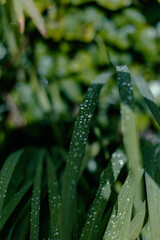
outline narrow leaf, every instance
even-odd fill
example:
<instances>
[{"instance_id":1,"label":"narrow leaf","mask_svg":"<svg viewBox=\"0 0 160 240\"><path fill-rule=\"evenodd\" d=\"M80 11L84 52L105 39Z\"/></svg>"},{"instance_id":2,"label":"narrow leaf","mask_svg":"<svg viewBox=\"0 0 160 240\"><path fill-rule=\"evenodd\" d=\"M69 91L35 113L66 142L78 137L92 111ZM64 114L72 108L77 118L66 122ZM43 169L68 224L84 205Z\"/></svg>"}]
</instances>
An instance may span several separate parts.
<instances>
[{"instance_id":1,"label":"narrow leaf","mask_svg":"<svg viewBox=\"0 0 160 240\"><path fill-rule=\"evenodd\" d=\"M152 239L157 240L159 239L160 233L160 177L159 152L159 148L158 148L151 143L149 144L145 145L144 152L144 159L145 173L145 177L147 193L147 198L149 214L149 222L151 233Z\"/></svg>"},{"instance_id":2,"label":"narrow leaf","mask_svg":"<svg viewBox=\"0 0 160 240\"><path fill-rule=\"evenodd\" d=\"M150 89L148 86L148 85L143 77L135 77L134 80L140 92L144 98L146 103L147 103L148 106L156 121L160 128L160 112L155 102L154 98Z\"/></svg>"},{"instance_id":3,"label":"narrow leaf","mask_svg":"<svg viewBox=\"0 0 160 240\"><path fill-rule=\"evenodd\" d=\"M21 210L16 218L14 223L10 229L6 240L12 240L14 235L16 240L17 239L26 240L26 238L28 234L29 230L30 214L29 210L31 201L31 199L29 199L27 203L24 205L22 210ZM16 232L14 232L15 230L16 227Z\"/></svg>"},{"instance_id":4,"label":"narrow leaf","mask_svg":"<svg viewBox=\"0 0 160 240\"><path fill-rule=\"evenodd\" d=\"M131 222L130 227L130 236L129 234L130 238L128 239L132 240L135 240L139 235L141 231L143 224L145 216L145 202L142 202L137 210L137 212L135 216Z\"/></svg>"},{"instance_id":5,"label":"narrow leaf","mask_svg":"<svg viewBox=\"0 0 160 240\"><path fill-rule=\"evenodd\" d=\"M128 69L127 66L119 66L116 68L117 72L117 77L119 89L121 104L121 112L122 124L124 144L127 155L129 162L130 166L129 164L130 169L136 172L139 167L141 167L141 157L140 152L139 141L137 132L136 125L134 110L134 99L132 87L130 74Z\"/></svg>"},{"instance_id":6,"label":"narrow leaf","mask_svg":"<svg viewBox=\"0 0 160 240\"><path fill-rule=\"evenodd\" d=\"M81 237L80 240L85 240L85 239L89 240L96 239L97 234L98 234L101 223L102 217L110 195L114 184L117 179L120 172L127 160L122 150L117 150L116 152L112 154L111 163L110 161L109 165L104 172L101 180L99 188L97 192L96 197L92 205L87 217L86 223L82 231Z\"/></svg>"},{"instance_id":7,"label":"narrow leaf","mask_svg":"<svg viewBox=\"0 0 160 240\"><path fill-rule=\"evenodd\" d=\"M9 49L10 54L14 57L18 52L18 48L15 35L12 26L11 28L11 24L9 22L8 16L5 8L2 4L0 7L1 20L2 22L2 27L5 39Z\"/></svg>"},{"instance_id":8,"label":"narrow leaf","mask_svg":"<svg viewBox=\"0 0 160 240\"><path fill-rule=\"evenodd\" d=\"M31 18L37 28L44 38L45 36L46 38L47 34L45 23L43 18L37 9L37 8L33 0L22 0L23 6L26 11Z\"/></svg>"},{"instance_id":9,"label":"narrow leaf","mask_svg":"<svg viewBox=\"0 0 160 240\"><path fill-rule=\"evenodd\" d=\"M55 168L50 158L48 156L47 161L47 167L48 185L48 196L50 212L50 239L53 240L59 240L60 238L60 233L59 226L60 216L61 200L58 183L56 176L56 173Z\"/></svg>"},{"instance_id":10,"label":"narrow leaf","mask_svg":"<svg viewBox=\"0 0 160 240\"><path fill-rule=\"evenodd\" d=\"M13 197L11 199L3 209L0 215L0 229L1 231L4 225L7 221L9 217L10 217L12 213L15 209L25 194L31 186L32 182L30 182L26 184L19 192L15 193Z\"/></svg>"},{"instance_id":11,"label":"narrow leaf","mask_svg":"<svg viewBox=\"0 0 160 240\"><path fill-rule=\"evenodd\" d=\"M61 221L61 240L70 240L71 236L72 228L74 220L72 214L72 206L73 206L76 194L76 188L79 177L86 146L87 141L90 127L93 114L95 110L99 94L101 89L106 82L109 78L111 74L109 73L105 73L100 75L94 80L92 84L88 89L87 93L85 94L84 99L80 107L80 109L74 128L69 152L68 157L64 178L62 192L62 198Z\"/></svg>"},{"instance_id":12,"label":"narrow leaf","mask_svg":"<svg viewBox=\"0 0 160 240\"><path fill-rule=\"evenodd\" d=\"M131 214L133 203L133 199L138 185L142 176L142 171L138 171L136 175L134 175L131 171L129 174L126 180L118 197L118 201L115 205L113 211L103 238L103 240L109 240L111 239L116 240L120 240L129 239L130 234L129 230L130 228L130 224Z\"/></svg>"},{"instance_id":13,"label":"narrow leaf","mask_svg":"<svg viewBox=\"0 0 160 240\"><path fill-rule=\"evenodd\" d=\"M41 151L40 150L37 154L38 166L37 164L36 174L35 176L33 189L31 205L31 222L30 235L30 239L33 240L38 240L39 238L39 224L40 206L41 189L41 185L42 169L43 159L43 155Z\"/></svg>"},{"instance_id":14,"label":"narrow leaf","mask_svg":"<svg viewBox=\"0 0 160 240\"><path fill-rule=\"evenodd\" d=\"M157 240L159 239L160 235L160 188L151 177L146 172L145 176L147 189L147 196L149 212L149 219L151 231L152 239Z\"/></svg>"},{"instance_id":15,"label":"narrow leaf","mask_svg":"<svg viewBox=\"0 0 160 240\"><path fill-rule=\"evenodd\" d=\"M22 154L22 150L20 150L10 155L5 162L0 172L0 216L2 213L2 211L4 200L6 196L8 186L12 176L13 172L18 161L21 154Z\"/></svg>"},{"instance_id":16,"label":"narrow leaf","mask_svg":"<svg viewBox=\"0 0 160 240\"><path fill-rule=\"evenodd\" d=\"M23 10L22 1L20 0L13 0L13 4L16 15L15 15L20 27L20 33L24 34L22 33L24 33L25 20Z\"/></svg>"},{"instance_id":17,"label":"narrow leaf","mask_svg":"<svg viewBox=\"0 0 160 240\"><path fill-rule=\"evenodd\" d=\"M145 240L153 240L152 236L151 235L151 231L149 222L148 221L144 227L143 226L142 233L142 239Z\"/></svg>"}]
</instances>

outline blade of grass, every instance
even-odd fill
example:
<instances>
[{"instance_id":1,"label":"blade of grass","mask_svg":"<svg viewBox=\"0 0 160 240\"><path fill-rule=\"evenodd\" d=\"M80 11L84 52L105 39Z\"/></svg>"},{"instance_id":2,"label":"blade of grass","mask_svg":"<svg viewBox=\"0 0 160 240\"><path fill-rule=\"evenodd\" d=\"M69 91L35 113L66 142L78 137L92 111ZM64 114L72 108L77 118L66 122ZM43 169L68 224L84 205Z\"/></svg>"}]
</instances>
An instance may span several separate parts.
<instances>
[{"instance_id":1,"label":"blade of grass","mask_svg":"<svg viewBox=\"0 0 160 240\"><path fill-rule=\"evenodd\" d=\"M137 131L136 126L136 121L134 109L134 99L132 86L130 74L129 70L127 66L118 66L116 67L117 73L117 80L119 89L121 105L121 116L124 146L127 154L129 165L129 169L135 174L137 173L138 169L142 169L142 162L141 157L139 140ZM144 193L142 180L139 185L138 187L137 185L137 191L134 202L134 205L137 210L138 207L138 203L142 201Z\"/></svg>"},{"instance_id":2,"label":"blade of grass","mask_svg":"<svg viewBox=\"0 0 160 240\"><path fill-rule=\"evenodd\" d=\"M155 182L149 174L145 173L146 184L147 190L147 197L149 213L149 217L150 227L151 231L152 239L157 240L159 239L160 235L160 188Z\"/></svg>"},{"instance_id":3,"label":"blade of grass","mask_svg":"<svg viewBox=\"0 0 160 240\"><path fill-rule=\"evenodd\" d=\"M91 122L93 114L95 110L96 105L100 91L103 86L107 81L111 75L110 73L105 73L100 75L93 81L92 85L88 88L87 92L84 97L84 99L80 107L80 109L74 128L69 152L68 157L64 178L62 192L62 197L61 220L61 240L70 240L71 238L72 227L74 221L72 213L72 207L74 203L76 192L76 188L78 181L80 173L82 162L84 155Z\"/></svg>"},{"instance_id":4,"label":"blade of grass","mask_svg":"<svg viewBox=\"0 0 160 240\"><path fill-rule=\"evenodd\" d=\"M117 78L120 96L121 104L121 111L122 125L124 144L125 148L129 162L129 166L131 170L135 172L142 166L141 159L139 143L136 125L134 110L134 99L131 81L130 73L127 66L117 66L116 71L117 69Z\"/></svg>"},{"instance_id":5,"label":"blade of grass","mask_svg":"<svg viewBox=\"0 0 160 240\"><path fill-rule=\"evenodd\" d=\"M77 195L76 195L73 208L73 212L74 220L72 232L72 236L74 240L78 240L79 239L78 236L78 226L79 228L78 223L78 210L77 206L78 208L77 203Z\"/></svg>"},{"instance_id":6,"label":"blade of grass","mask_svg":"<svg viewBox=\"0 0 160 240\"><path fill-rule=\"evenodd\" d=\"M157 240L159 239L160 233L160 167L159 160L160 162L159 155L159 146L154 145L150 142L146 142L148 143L145 143L143 154L144 158L145 174L145 178L147 194L147 199L149 215L149 222L151 233L152 239Z\"/></svg>"},{"instance_id":7,"label":"blade of grass","mask_svg":"<svg viewBox=\"0 0 160 240\"><path fill-rule=\"evenodd\" d=\"M43 153L42 151L38 151L35 159L37 160L37 166L36 173L34 181L33 192L32 191L31 209L31 217L30 234L30 239L33 240L38 240L39 238L39 222L40 210L40 206L41 188L41 181L42 173L43 157Z\"/></svg>"},{"instance_id":8,"label":"blade of grass","mask_svg":"<svg viewBox=\"0 0 160 240\"><path fill-rule=\"evenodd\" d=\"M150 89L148 86L148 85L143 77L135 77L133 78L140 92L144 98L144 99L148 106L150 110L153 115L154 118L159 126L160 128L160 112L155 102L154 98Z\"/></svg>"},{"instance_id":9,"label":"blade of grass","mask_svg":"<svg viewBox=\"0 0 160 240\"><path fill-rule=\"evenodd\" d=\"M142 239L145 240L153 240L152 236L151 235L151 231L149 222L147 222L143 228L142 231Z\"/></svg>"},{"instance_id":10,"label":"blade of grass","mask_svg":"<svg viewBox=\"0 0 160 240\"><path fill-rule=\"evenodd\" d=\"M15 240L16 239L26 240L26 238L28 234L29 230L30 214L29 210L30 206L31 200L30 198L28 201L20 212L16 218L16 219L13 225L10 229L8 234L6 240L12 240L14 235ZM18 227L18 231L17 229L15 230L16 227ZM17 232L14 232L15 231Z\"/></svg>"},{"instance_id":11,"label":"blade of grass","mask_svg":"<svg viewBox=\"0 0 160 240\"><path fill-rule=\"evenodd\" d=\"M104 235L103 240L109 240L111 239L116 240L120 240L129 239L130 234L129 229L130 231L130 223L134 196L136 191L136 189L141 179L143 171L139 170L136 175L134 173L130 172L126 180L118 197L118 200L116 205L115 205L110 219L106 230Z\"/></svg>"},{"instance_id":12,"label":"blade of grass","mask_svg":"<svg viewBox=\"0 0 160 240\"><path fill-rule=\"evenodd\" d=\"M1 231L3 227L11 215L12 213L15 209L25 194L31 186L32 184L32 182L30 182L25 185L25 186L21 188L19 192L15 193L13 197L10 200L6 206L5 205L0 215L0 229Z\"/></svg>"},{"instance_id":13,"label":"blade of grass","mask_svg":"<svg viewBox=\"0 0 160 240\"><path fill-rule=\"evenodd\" d=\"M142 202L137 210L137 212L135 216L131 222L130 227L130 238L128 239L132 240L135 240L139 235L141 231L143 224L145 216L145 202Z\"/></svg>"},{"instance_id":14,"label":"blade of grass","mask_svg":"<svg viewBox=\"0 0 160 240\"><path fill-rule=\"evenodd\" d=\"M45 37L47 36L47 32L44 19L43 18L39 12L33 0L22 0L23 6L26 11L31 18L37 28L44 38Z\"/></svg>"},{"instance_id":15,"label":"blade of grass","mask_svg":"<svg viewBox=\"0 0 160 240\"><path fill-rule=\"evenodd\" d=\"M4 200L6 196L8 186L12 176L14 170L19 159L20 155L21 155L23 150L20 150L10 155L5 162L0 172L0 216L2 213L2 211Z\"/></svg>"},{"instance_id":16,"label":"blade of grass","mask_svg":"<svg viewBox=\"0 0 160 240\"><path fill-rule=\"evenodd\" d=\"M29 230L30 214L28 210L23 217L23 220L22 218L20 223L19 221L19 227L20 228L16 229L16 234L12 235L15 236L15 240L17 239L26 240L27 238L27 237Z\"/></svg>"},{"instance_id":17,"label":"blade of grass","mask_svg":"<svg viewBox=\"0 0 160 240\"><path fill-rule=\"evenodd\" d=\"M54 166L49 156L47 159L47 168L48 186L48 197L50 212L50 239L53 240L59 240L60 238L60 232L59 225L60 217L61 199L58 183L56 175L56 171Z\"/></svg>"},{"instance_id":18,"label":"blade of grass","mask_svg":"<svg viewBox=\"0 0 160 240\"><path fill-rule=\"evenodd\" d=\"M96 237L99 231L103 214L113 187L115 182L117 179L120 172L127 160L125 155L124 155L123 151L118 149L117 151L112 154L111 162L110 162L108 167L105 170L101 179L99 188L96 195L95 199L88 214L85 226L84 227L81 235L80 240L85 240L85 239L89 240L96 239Z\"/></svg>"},{"instance_id":19,"label":"blade of grass","mask_svg":"<svg viewBox=\"0 0 160 240\"><path fill-rule=\"evenodd\" d=\"M1 5L0 10L2 25L4 36L8 46L10 54L13 56L17 55L18 51L18 48L14 32L9 22L8 16L5 8L3 5Z\"/></svg>"},{"instance_id":20,"label":"blade of grass","mask_svg":"<svg viewBox=\"0 0 160 240\"><path fill-rule=\"evenodd\" d=\"M20 27L20 33L23 34L24 32L25 20L23 10L22 1L20 0L13 0L14 9L16 14L15 15Z\"/></svg>"}]
</instances>

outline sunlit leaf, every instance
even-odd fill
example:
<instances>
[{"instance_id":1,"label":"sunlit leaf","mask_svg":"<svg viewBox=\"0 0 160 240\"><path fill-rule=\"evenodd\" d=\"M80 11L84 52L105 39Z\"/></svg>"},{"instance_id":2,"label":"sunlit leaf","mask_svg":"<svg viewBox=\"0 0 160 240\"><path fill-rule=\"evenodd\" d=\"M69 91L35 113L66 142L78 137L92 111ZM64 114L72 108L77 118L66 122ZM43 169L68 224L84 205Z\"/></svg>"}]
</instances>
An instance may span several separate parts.
<instances>
[{"instance_id":1,"label":"sunlit leaf","mask_svg":"<svg viewBox=\"0 0 160 240\"><path fill-rule=\"evenodd\" d=\"M142 176L142 171L138 171L136 175L130 172L126 180L118 197L118 201L115 205L113 211L103 238L103 240L109 240L111 239L116 240L120 240L129 239L130 233L130 223L132 210L133 204L133 199L136 192L136 189L139 183Z\"/></svg>"},{"instance_id":2,"label":"sunlit leaf","mask_svg":"<svg viewBox=\"0 0 160 240\"><path fill-rule=\"evenodd\" d=\"M151 235L151 231L149 222L147 222L143 228L142 231L142 239L145 240L153 240Z\"/></svg>"},{"instance_id":3,"label":"sunlit leaf","mask_svg":"<svg viewBox=\"0 0 160 240\"><path fill-rule=\"evenodd\" d=\"M23 5L24 9L28 14L31 18L37 28L44 38L45 37L47 36L47 33L44 19L43 18L39 12L33 0L22 0Z\"/></svg>"},{"instance_id":4,"label":"sunlit leaf","mask_svg":"<svg viewBox=\"0 0 160 240\"><path fill-rule=\"evenodd\" d=\"M130 233L129 237L131 237L128 239L133 240L135 240L139 235L141 231L143 224L145 216L145 202L141 202L141 205L140 203L138 210L137 208L137 212L135 216L131 222L130 227Z\"/></svg>"},{"instance_id":5,"label":"sunlit leaf","mask_svg":"<svg viewBox=\"0 0 160 240\"><path fill-rule=\"evenodd\" d=\"M15 15L16 18L19 24L20 28L20 32L23 33L24 31L25 24L25 20L23 10L22 1L20 0L13 0L14 8L16 14Z\"/></svg>"}]
</instances>

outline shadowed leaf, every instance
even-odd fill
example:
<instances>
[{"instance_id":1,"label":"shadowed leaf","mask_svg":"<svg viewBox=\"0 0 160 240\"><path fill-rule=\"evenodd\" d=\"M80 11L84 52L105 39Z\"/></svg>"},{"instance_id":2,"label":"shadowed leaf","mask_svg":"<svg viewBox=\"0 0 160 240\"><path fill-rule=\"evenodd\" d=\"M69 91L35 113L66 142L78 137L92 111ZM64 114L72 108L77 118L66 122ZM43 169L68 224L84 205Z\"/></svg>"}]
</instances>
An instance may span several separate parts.
<instances>
[{"instance_id":1,"label":"shadowed leaf","mask_svg":"<svg viewBox=\"0 0 160 240\"><path fill-rule=\"evenodd\" d=\"M59 240L60 238L60 233L59 226L60 216L61 200L58 183L56 176L56 173L55 168L50 158L48 156L47 161L47 167L48 185L48 196L50 212L50 239Z\"/></svg>"},{"instance_id":2,"label":"shadowed leaf","mask_svg":"<svg viewBox=\"0 0 160 240\"><path fill-rule=\"evenodd\" d=\"M43 153L42 151L38 151L35 157L36 157L37 161L37 165L36 174L35 176L33 190L31 204L31 220L30 235L30 239L33 240L38 240L39 238L39 225L40 207L41 189L41 183L42 171L43 157Z\"/></svg>"}]
</instances>

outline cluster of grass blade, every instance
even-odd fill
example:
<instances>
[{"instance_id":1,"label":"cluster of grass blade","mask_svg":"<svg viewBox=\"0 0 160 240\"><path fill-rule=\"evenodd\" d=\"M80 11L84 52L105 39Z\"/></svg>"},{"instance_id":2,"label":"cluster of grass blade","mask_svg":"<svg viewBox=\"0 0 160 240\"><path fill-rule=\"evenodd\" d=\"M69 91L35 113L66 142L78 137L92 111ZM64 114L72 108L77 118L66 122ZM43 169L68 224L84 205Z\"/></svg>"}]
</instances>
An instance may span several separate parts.
<instances>
[{"instance_id":1,"label":"cluster of grass blade","mask_svg":"<svg viewBox=\"0 0 160 240\"><path fill-rule=\"evenodd\" d=\"M15 57L18 53L18 46L14 29L10 23L10 21L14 22L16 21L19 25L20 33L22 34L24 33L25 25L25 11L32 20L35 26L44 38L45 37L47 36L47 32L44 19L43 18L36 6L35 2L32 0L14 0L12 1L0 1L0 16L2 23L2 27L4 36L9 48L10 54ZM9 14L9 10L12 6L12 14Z\"/></svg>"},{"instance_id":2,"label":"cluster of grass blade","mask_svg":"<svg viewBox=\"0 0 160 240\"><path fill-rule=\"evenodd\" d=\"M32 0L26 0L28 1L22 0L13 0L12 4L14 16L18 23L19 24L20 32L23 33L25 28L25 12L27 12L27 13L32 20L35 25L39 31L43 36L44 38L46 35L46 28L44 20L42 16L39 12L34 1ZM2 2L2 5L6 6L7 9L7 4L9 4L7 1L4 5Z\"/></svg>"},{"instance_id":3,"label":"cluster of grass blade","mask_svg":"<svg viewBox=\"0 0 160 240\"><path fill-rule=\"evenodd\" d=\"M160 219L159 203L160 195L160 182L159 178L160 174L159 159L159 142L154 143L144 141L142 155L140 152L140 147L135 118L134 103L134 98L131 79L129 71L126 66L116 67L117 73L117 81L120 95L122 126L125 154L123 150L119 148L113 153L107 168L103 171L95 198L86 215L84 224L79 224L80 220L79 198L77 190L77 186L80 178L83 173L83 160L88 136L91 123L101 89L112 74L103 73L96 78L86 92L75 123L63 179L62 190L60 188L60 184L57 177L56 159L52 159L50 155L46 154L43 150L35 150L32 152L21 150L10 155L5 162L0 172L0 235L1 239L29 239L34 240L38 239L67 240L101 240L99 239L108 240L112 239L119 240L132 240L136 239L151 240L158 240L160 235L159 225ZM134 78L135 81L140 91L158 124L160 114L153 97L144 79ZM119 193L116 201L110 201L115 188L115 184L123 167L128 162L128 175ZM18 175L18 168L25 172L25 178L21 178L21 173L14 184L16 172ZM142 182L143 172L145 177L146 197L142 186ZM46 225L42 227L44 230L41 229L41 225ZM10 193L12 188L13 194ZM47 208L45 204L49 204Z\"/></svg>"}]
</instances>

